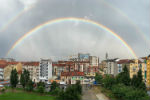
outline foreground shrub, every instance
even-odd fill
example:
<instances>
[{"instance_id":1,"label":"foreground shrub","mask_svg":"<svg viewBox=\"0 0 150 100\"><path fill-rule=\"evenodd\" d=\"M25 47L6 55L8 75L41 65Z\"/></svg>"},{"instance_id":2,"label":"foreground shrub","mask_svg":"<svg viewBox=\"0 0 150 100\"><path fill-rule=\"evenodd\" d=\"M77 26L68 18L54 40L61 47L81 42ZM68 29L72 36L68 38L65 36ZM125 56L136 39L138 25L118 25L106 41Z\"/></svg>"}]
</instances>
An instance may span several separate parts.
<instances>
[{"instance_id":1,"label":"foreground shrub","mask_svg":"<svg viewBox=\"0 0 150 100\"><path fill-rule=\"evenodd\" d=\"M60 95L58 94L62 91L61 90L58 86L57 88L49 93L52 95Z\"/></svg>"},{"instance_id":2,"label":"foreground shrub","mask_svg":"<svg viewBox=\"0 0 150 100\"><path fill-rule=\"evenodd\" d=\"M75 85L75 88L77 92L81 95L82 93L82 87L80 83L80 81L77 81Z\"/></svg>"},{"instance_id":3,"label":"foreground shrub","mask_svg":"<svg viewBox=\"0 0 150 100\"><path fill-rule=\"evenodd\" d=\"M115 83L115 78L109 75L106 75L102 82L103 82L103 86L107 89L111 90L112 87Z\"/></svg>"},{"instance_id":4,"label":"foreground shrub","mask_svg":"<svg viewBox=\"0 0 150 100\"><path fill-rule=\"evenodd\" d=\"M39 93L44 93L44 87L43 86L39 86L37 90Z\"/></svg>"},{"instance_id":5,"label":"foreground shrub","mask_svg":"<svg viewBox=\"0 0 150 100\"><path fill-rule=\"evenodd\" d=\"M27 91L33 91L34 87L33 85L35 84L31 81L33 80L29 80L26 88Z\"/></svg>"},{"instance_id":6,"label":"foreground shrub","mask_svg":"<svg viewBox=\"0 0 150 100\"><path fill-rule=\"evenodd\" d=\"M55 81L53 81L50 88L50 92L54 91L55 89L59 87L59 84Z\"/></svg>"},{"instance_id":7,"label":"foreground shrub","mask_svg":"<svg viewBox=\"0 0 150 100\"><path fill-rule=\"evenodd\" d=\"M74 85L70 85L70 86L66 88L66 91L61 90L59 93L58 100L80 100L81 98L82 90L82 86L80 85L80 81L76 81L78 82Z\"/></svg>"},{"instance_id":8,"label":"foreground shrub","mask_svg":"<svg viewBox=\"0 0 150 100\"><path fill-rule=\"evenodd\" d=\"M43 82L39 82L37 85L37 92L42 93L44 93L45 89L45 83Z\"/></svg>"},{"instance_id":9,"label":"foreground shrub","mask_svg":"<svg viewBox=\"0 0 150 100\"><path fill-rule=\"evenodd\" d=\"M80 95L78 91L76 91L76 89L75 85L71 85L73 86L69 86L64 93L62 91L61 96L63 95L64 96L63 99L60 100L80 100L81 99Z\"/></svg>"},{"instance_id":10,"label":"foreground shrub","mask_svg":"<svg viewBox=\"0 0 150 100\"><path fill-rule=\"evenodd\" d=\"M114 85L112 88L112 92L114 95L116 97L120 100L148 100L149 97L148 96L146 92L141 89L136 89L132 87L126 86L123 84L116 84L118 85Z\"/></svg>"},{"instance_id":11,"label":"foreground shrub","mask_svg":"<svg viewBox=\"0 0 150 100\"><path fill-rule=\"evenodd\" d=\"M123 84L116 84L118 85L114 85L112 88L112 92L114 95L116 97L120 99L126 98L125 97L126 94L125 93L131 90L131 89L127 87Z\"/></svg>"},{"instance_id":12,"label":"foreground shrub","mask_svg":"<svg viewBox=\"0 0 150 100\"><path fill-rule=\"evenodd\" d=\"M103 78L101 74L96 73L95 80L97 84L101 84L102 82L102 80Z\"/></svg>"},{"instance_id":13,"label":"foreground shrub","mask_svg":"<svg viewBox=\"0 0 150 100\"><path fill-rule=\"evenodd\" d=\"M148 96L146 92L142 90L136 89L138 90L131 90L125 93L125 97L124 100L148 100Z\"/></svg>"}]
</instances>

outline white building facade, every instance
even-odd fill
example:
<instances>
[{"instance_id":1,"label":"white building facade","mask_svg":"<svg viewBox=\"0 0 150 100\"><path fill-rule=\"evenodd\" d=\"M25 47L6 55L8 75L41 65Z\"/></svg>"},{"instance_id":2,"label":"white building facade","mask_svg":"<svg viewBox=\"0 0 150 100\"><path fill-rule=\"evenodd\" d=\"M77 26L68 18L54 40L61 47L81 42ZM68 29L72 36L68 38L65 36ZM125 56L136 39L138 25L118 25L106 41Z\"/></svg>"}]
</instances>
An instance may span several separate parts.
<instances>
[{"instance_id":1,"label":"white building facade","mask_svg":"<svg viewBox=\"0 0 150 100\"><path fill-rule=\"evenodd\" d=\"M107 60L106 61L106 67L105 71L106 69L105 74L108 74L116 76L118 73L118 68L117 64L116 59L109 59Z\"/></svg>"},{"instance_id":2,"label":"white building facade","mask_svg":"<svg viewBox=\"0 0 150 100\"><path fill-rule=\"evenodd\" d=\"M51 79L52 79L52 60L48 59L41 59L39 69L39 77L40 81L47 82Z\"/></svg>"},{"instance_id":3,"label":"white building facade","mask_svg":"<svg viewBox=\"0 0 150 100\"><path fill-rule=\"evenodd\" d=\"M0 67L0 80L3 80L4 78L4 68L2 67Z\"/></svg>"},{"instance_id":4,"label":"white building facade","mask_svg":"<svg viewBox=\"0 0 150 100\"><path fill-rule=\"evenodd\" d=\"M91 56L89 57L90 65L93 66L98 66L99 64L99 58L96 56Z\"/></svg>"}]
</instances>

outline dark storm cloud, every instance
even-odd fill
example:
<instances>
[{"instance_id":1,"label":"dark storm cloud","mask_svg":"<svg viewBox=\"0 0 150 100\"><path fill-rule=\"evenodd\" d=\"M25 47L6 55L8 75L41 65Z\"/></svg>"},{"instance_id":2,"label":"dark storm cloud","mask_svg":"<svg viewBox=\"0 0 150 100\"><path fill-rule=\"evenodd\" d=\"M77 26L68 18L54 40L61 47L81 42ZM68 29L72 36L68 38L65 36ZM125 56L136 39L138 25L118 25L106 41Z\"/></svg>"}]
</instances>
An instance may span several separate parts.
<instances>
[{"instance_id":1,"label":"dark storm cloud","mask_svg":"<svg viewBox=\"0 0 150 100\"><path fill-rule=\"evenodd\" d=\"M140 35L136 35L138 34L138 30L136 30L134 26L120 13L114 9L108 4L104 1L102 0L51 0L39 0L35 5L30 11L28 11L15 22L9 26L9 28L1 35L0 40L0 46L4 47L0 49L1 53L0 56L3 57L6 52L16 40L20 38L23 34L27 32L36 26L49 20L50 20L63 17L73 17L88 18L88 19L96 21L106 26L111 29L123 38L134 50L139 56L144 56L148 53L148 45ZM95 36L99 36L102 41L104 39L101 39L105 36L103 32L101 32L101 33L96 30L93 32ZM51 41L51 48L55 48L51 52L54 54L60 54L56 50L55 41ZM21 5L28 6L29 3L24 2L22 3L17 1L16 4ZM67 55L68 54L72 53L72 52L68 50L66 54L66 50L65 50L59 55L62 55L63 53ZM119 2L121 1L115 0L118 1L114 3L114 6L119 4L124 5ZM77 27L79 31L84 30L84 33L86 29L81 29L81 27ZM64 28L60 28L63 33L65 29L66 31L65 25ZM136 15L137 10L136 12L135 10L132 15ZM147 9L145 7L144 12L147 12ZM68 47L72 45L73 44L68 44L67 48ZM19 6L18 6L18 9L23 9ZM138 16L134 16L134 17L138 19ZM139 20L134 20L134 22L137 22ZM142 14L141 15L146 16L141 13L143 12L138 12ZM145 21L144 20L144 25L149 22L145 23ZM41 38L45 38L44 35L40 35L44 37ZM128 8L127 12L131 10L129 9ZM57 36L55 33L53 36ZM95 51L97 52L101 52L103 51ZM107 2L111 2L112 4L111 0ZM131 5L135 6L133 3ZM49 41L48 39L44 41ZM142 53L146 51L147 51L146 53ZM112 46L112 51L113 51L113 47ZM133 2L137 2L139 1L135 1ZM30 42L34 42L36 41L32 41ZM110 44L107 46L111 46ZM129 0L126 1L130 2ZM139 2L138 5L140 6ZM148 29L149 28L145 29L148 30ZM116 44L112 44L113 45L115 45ZM58 31L53 31L56 32ZM101 34L100 36L98 35ZM42 48L42 43L41 46ZM102 48L104 47L103 45Z\"/></svg>"}]
</instances>

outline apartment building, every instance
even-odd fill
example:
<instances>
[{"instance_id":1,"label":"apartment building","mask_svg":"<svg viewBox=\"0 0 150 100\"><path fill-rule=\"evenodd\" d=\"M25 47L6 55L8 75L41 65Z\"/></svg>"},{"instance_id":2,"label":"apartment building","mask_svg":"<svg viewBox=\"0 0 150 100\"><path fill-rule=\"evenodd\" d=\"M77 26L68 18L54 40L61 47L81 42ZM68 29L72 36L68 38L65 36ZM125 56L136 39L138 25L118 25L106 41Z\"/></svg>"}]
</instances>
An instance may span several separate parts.
<instances>
[{"instance_id":1,"label":"apartment building","mask_svg":"<svg viewBox=\"0 0 150 100\"><path fill-rule=\"evenodd\" d=\"M52 66L54 66L52 68L53 72L53 76L58 76L58 77L60 80L61 72L66 72L75 71L75 65L73 61L59 61L57 62L53 62Z\"/></svg>"},{"instance_id":2,"label":"apartment building","mask_svg":"<svg viewBox=\"0 0 150 100\"><path fill-rule=\"evenodd\" d=\"M39 80L45 82L51 81L49 80L52 79L52 60L50 59L42 59L40 60L39 73Z\"/></svg>"},{"instance_id":3,"label":"apartment building","mask_svg":"<svg viewBox=\"0 0 150 100\"><path fill-rule=\"evenodd\" d=\"M148 88L150 88L150 54L147 58L147 79L146 77L147 81L146 83Z\"/></svg>"},{"instance_id":4,"label":"apartment building","mask_svg":"<svg viewBox=\"0 0 150 100\"><path fill-rule=\"evenodd\" d=\"M103 68L104 74L108 74L116 76L118 74L118 70L117 61L116 60L118 59L106 59L108 60L104 60L102 61L104 65Z\"/></svg>"},{"instance_id":5,"label":"apartment building","mask_svg":"<svg viewBox=\"0 0 150 100\"><path fill-rule=\"evenodd\" d=\"M0 80L4 80L4 67L8 66L7 65L6 61L4 60L0 60Z\"/></svg>"},{"instance_id":6,"label":"apartment building","mask_svg":"<svg viewBox=\"0 0 150 100\"><path fill-rule=\"evenodd\" d=\"M10 78L11 73L12 69L16 69L18 73L18 77L20 78L22 71L22 63L13 61L14 62L7 62L7 66L4 67L4 80L9 80Z\"/></svg>"},{"instance_id":7,"label":"apartment building","mask_svg":"<svg viewBox=\"0 0 150 100\"><path fill-rule=\"evenodd\" d=\"M30 80L31 78L33 82L39 82L39 62L22 62L23 66L23 71L25 69L29 71L30 75Z\"/></svg>"},{"instance_id":8,"label":"apartment building","mask_svg":"<svg viewBox=\"0 0 150 100\"><path fill-rule=\"evenodd\" d=\"M8 66L6 65L0 64L0 80L3 80L4 78L4 67Z\"/></svg>"},{"instance_id":9,"label":"apartment building","mask_svg":"<svg viewBox=\"0 0 150 100\"><path fill-rule=\"evenodd\" d=\"M143 64L141 60L137 59L120 59L122 60L118 60L117 63L118 69L118 73L122 72L124 67L126 66L128 68L130 76L130 78L133 78L134 75L138 75L137 74L140 68L141 68L142 71L144 67L145 69L145 65L144 62ZM144 78L144 73L142 73L143 75Z\"/></svg>"}]
</instances>

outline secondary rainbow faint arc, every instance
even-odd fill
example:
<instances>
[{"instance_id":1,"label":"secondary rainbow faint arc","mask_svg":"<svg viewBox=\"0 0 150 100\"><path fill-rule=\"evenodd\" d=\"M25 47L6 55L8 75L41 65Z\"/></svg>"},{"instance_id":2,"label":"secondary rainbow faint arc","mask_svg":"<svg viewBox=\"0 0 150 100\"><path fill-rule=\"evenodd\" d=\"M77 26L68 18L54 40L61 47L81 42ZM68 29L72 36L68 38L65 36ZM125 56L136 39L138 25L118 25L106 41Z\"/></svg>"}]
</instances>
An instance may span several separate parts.
<instances>
[{"instance_id":1,"label":"secondary rainbow faint arc","mask_svg":"<svg viewBox=\"0 0 150 100\"><path fill-rule=\"evenodd\" d=\"M20 38L15 42L8 52L6 56L8 56L11 51L17 47L17 45L21 44L22 41L26 38L32 35L32 34L46 26L51 25L53 24L62 22L67 21L78 21L91 24L98 26L98 27L103 29L110 33L112 35L117 39L120 41L121 41L121 42L130 52L136 59L137 57L135 53L129 45L117 34L107 27L97 22L91 20L80 18L72 17L68 17L66 18L60 18L52 20L50 20L44 23L39 25L32 29L28 32L26 33Z\"/></svg>"},{"instance_id":2,"label":"secondary rainbow faint arc","mask_svg":"<svg viewBox=\"0 0 150 100\"><path fill-rule=\"evenodd\" d=\"M134 23L133 23L131 19L129 19L129 17L119 9L114 6L113 5L109 3L104 0L101 0L107 5L109 6L107 7L110 7L115 10L117 11L127 19L129 23L130 22L136 29L137 31L138 29L138 34L139 32L143 39L144 38L148 44L149 42L149 41L148 37L144 34L143 33L138 26ZM24 15L24 13L33 8L33 4L32 6L22 10L14 17L11 19L5 24L4 24L0 30L0 32L2 32L6 30L9 26L10 25L16 21L17 19L23 15Z\"/></svg>"},{"instance_id":3,"label":"secondary rainbow faint arc","mask_svg":"<svg viewBox=\"0 0 150 100\"><path fill-rule=\"evenodd\" d=\"M107 7L110 7L116 11L126 19L127 19L127 20L138 32L145 41L146 39L147 44L148 42L149 44L150 40L149 36L146 36L144 32L130 19L127 15L128 14L126 14L120 9L116 7L111 3L109 3L105 0L101 0L107 5L109 6Z\"/></svg>"},{"instance_id":4,"label":"secondary rainbow faint arc","mask_svg":"<svg viewBox=\"0 0 150 100\"><path fill-rule=\"evenodd\" d=\"M29 7L22 10L13 17L5 24L1 27L0 32L2 32L6 30L6 28L7 30L9 26L22 16L25 15L23 14L30 10L35 6L33 5Z\"/></svg>"}]
</instances>

